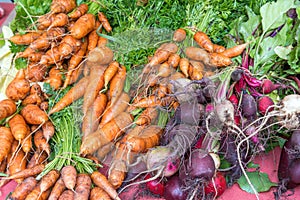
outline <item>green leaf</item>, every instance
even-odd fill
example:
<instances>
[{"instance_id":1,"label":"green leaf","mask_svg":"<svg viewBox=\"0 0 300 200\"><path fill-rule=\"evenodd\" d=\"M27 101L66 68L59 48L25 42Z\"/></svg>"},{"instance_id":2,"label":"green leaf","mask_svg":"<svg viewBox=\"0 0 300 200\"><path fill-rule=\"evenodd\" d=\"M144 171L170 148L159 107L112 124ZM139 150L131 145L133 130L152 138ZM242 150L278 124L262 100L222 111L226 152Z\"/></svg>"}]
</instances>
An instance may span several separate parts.
<instances>
[{"instance_id":1,"label":"green leaf","mask_svg":"<svg viewBox=\"0 0 300 200\"><path fill-rule=\"evenodd\" d=\"M15 65L16 69L20 70L21 69L25 69L27 67L27 63L26 59L22 58L17 58L15 61Z\"/></svg>"},{"instance_id":2,"label":"green leaf","mask_svg":"<svg viewBox=\"0 0 300 200\"><path fill-rule=\"evenodd\" d=\"M274 52L281 58L285 60L289 59L288 58L288 54L292 51L292 46L282 47L284 46L277 46L274 48Z\"/></svg>"},{"instance_id":3,"label":"green leaf","mask_svg":"<svg viewBox=\"0 0 300 200\"><path fill-rule=\"evenodd\" d=\"M240 30L238 31L242 34L244 39L248 41L247 39L249 39L252 35L253 31L259 26L260 22L261 19L259 15L257 15L247 6L246 8L248 19L249 20L240 25Z\"/></svg>"},{"instance_id":4,"label":"green leaf","mask_svg":"<svg viewBox=\"0 0 300 200\"><path fill-rule=\"evenodd\" d=\"M271 2L266 4L261 7L260 11L262 18L262 27L264 32L266 32L269 30L271 30L278 27L283 24L284 24L287 17L285 14L290 8L294 8L295 7L294 0L279 0L276 2Z\"/></svg>"},{"instance_id":5,"label":"green leaf","mask_svg":"<svg viewBox=\"0 0 300 200\"><path fill-rule=\"evenodd\" d=\"M277 186L277 184L273 182L271 182L268 176L268 174L256 171L254 172L246 172L247 176L249 177L250 181L254 187L254 189L258 192L264 192L269 191L270 188L274 186ZM249 184L246 179L244 175L242 175L237 181L241 189L249 193L254 193L254 192Z\"/></svg>"},{"instance_id":6,"label":"green leaf","mask_svg":"<svg viewBox=\"0 0 300 200\"><path fill-rule=\"evenodd\" d=\"M248 163L247 167L250 168L256 168L260 167L260 165L252 162Z\"/></svg>"}]
</instances>

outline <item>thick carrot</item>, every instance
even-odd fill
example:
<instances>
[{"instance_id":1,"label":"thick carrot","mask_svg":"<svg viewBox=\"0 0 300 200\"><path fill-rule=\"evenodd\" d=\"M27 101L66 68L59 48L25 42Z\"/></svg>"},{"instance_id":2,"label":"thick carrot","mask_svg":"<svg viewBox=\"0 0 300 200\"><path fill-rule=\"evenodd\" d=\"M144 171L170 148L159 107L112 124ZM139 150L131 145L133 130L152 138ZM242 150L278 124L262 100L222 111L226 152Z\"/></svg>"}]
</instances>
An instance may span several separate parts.
<instances>
[{"instance_id":1,"label":"thick carrot","mask_svg":"<svg viewBox=\"0 0 300 200\"><path fill-rule=\"evenodd\" d=\"M104 74L104 86L106 89L109 82L115 75L118 71L119 67L119 63L117 61L113 61L113 62L109 64L109 66L105 69Z\"/></svg>"},{"instance_id":2,"label":"thick carrot","mask_svg":"<svg viewBox=\"0 0 300 200\"><path fill-rule=\"evenodd\" d=\"M72 12L68 14L69 18L73 19L77 19L83 15L87 13L88 9L88 5L86 4L80 4L79 6L75 8Z\"/></svg>"},{"instance_id":3,"label":"thick carrot","mask_svg":"<svg viewBox=\"0 0 300 200\"><path fill-rule=\"evenodd\" d=\"M7 160L5 157L5 159L1 161L0 166L0 171L1 173L5 173L7 166Z\"/></svg>"},{"instance_id":4,"label":"thick carrot","mask_svg":"<svg viewBox=\"0 0 300 200\"><path fill-rule=\"evenodd\" d=\"M24 69L20 69L17 73L15 77L12 81L7 87L5 92L7 97L10 99L14 101L17 101L25 98L28 94L30 90L30 85L29 81L25 79L25 71Z\"/></svg>"},{"instance_id":5,"label":"thick carrot","mask_svg":"<svg viewBox=\"0 0 300 200\"><path fill-rule=\"evenodd\" d=\"M210 39L204 32L199 31L194 34L194 39L197 43L198 45L204 49L209 52L213 52L213 44Z\"/></svg>"},{"instance_id":6,"label":"thick carrot","mask_svg":"<svg viewBox=\"0 0 300 200\"><path fill-rule=\"evenodd\" d=\"M106 46L107 42L108 44L108 39L103 37L100 37L99 35L97 43L97 47L102 47Z\"/></svg>"},{"instance_id":7,"label":"thick carrot","mask_svg":"<svg viewBox=\"0 0 300 200\"><path fill-rule=\"evenodd\" d=\"M30 81L33 82L41 82L45 78L47 70L47 66L41 65L42 64L32 63L27 66L25 73L25 78ZM31 55L33 55L32 53Z\"/></svg>"},{"instance_id":8,"label":"thick carrot","mask_svg":"<svg viewBox=\"0 0 300 200\"><path fill-rule=\"evenodd\" d=\"M181 58L180 60L179 67L181 71L185 76L186 77L190 76L189 75L188 73L189 67L189 60L186 58Z\"/></svg>"},{"instance_id":9,"label":"thick carrot","mask_svg":"<svg viewBox=\"0 0 300 200\"><path fill-rule=\"evenodd\" d=\"M48 28L51 24L56 14L46 13L48 14L42 15L37 19L37 26L38 30L44 30Z\"/></svg>"},{"instance_id":10,"label":"thick carrot","mask_svg":"<svg viewBox=\"0 0 300 200\"><path fill-rule=\"evenodd\" d=\"M38 174L42 172L44 170L45 166L44 164L38 164L40 165L35 165L35 166L31 168L27 168L16 172L11 174L9 177L5 177L4 179L22 179L37 175ZM19 163L16 164L20 165L20 161Z\"/></svg>"},{"instance_id":11,"label":"thick carrot","mask_svg":"<svg viewBox=\"0 0 300 200\"><path fill-rule=\"evenodd\" d=\"M126 70L125 66L121 66L116 74L111 80L108 93L109 99L110 100L112 105L115 103L122 93L123 91L126 78Z\"/></svg>"},{"instance_id":12,"label":"thick carrot","mask_svg":"<svg viewBox=\"0 0 300 200\"><path fill-rule=\"evenodd\" d=\"M221 53L210 53L210 64L213 66L220 67L224 67L228 66L232 64L232 62L230 58L225 56Z\"/></svg>"},{"instance_id":13,"label":"thick carrot","mask_svg":"<svg viewBox=\"0 0 300 200\"><path fill-rule=\"evenodd\" d=\"M30 62L34 63L39 62L41 58L44 54L44 52L34 52L27 57Z\"/></svg>"},{"instance_id":14,"label":"thick carrot","mask_svg":"<svg viewBox=\"0 0 300 200\"><path fill-rule=\"evenodd\" d=\"M97 130L97 128L99 125L100 116L101 116L105 109L107 104L107 97L105 94L101 93L99 93L92 105L88 110L86 115L85 115L83 119L82 126L83 138L90 134L91 133Z\"/></svg>"},{"instance_id":15,"label":"thick carrot","mask_svg":"<svg viewBox=\"0 0 300 200\"><path fill-rule=\"evenodd\" d=\"M147 125L155 121L158 115L158 113L156 109L156 108L153 107L149 107L145 109L137 119L135 122L135 124L140 125Z\"/></svg>"},{"instance_id":16,"label":"thick carrot","mask_svg":"<svg viewBox=\"0 0 300 200\"><path fill-rule=\"evenodd\" d=\"M95 66L91 68L89 79L89 82L86 88L85 87L85 91L82 109L85 115L88 109L93 103L97 95L104 85L103 73L105 68L105 66L99 65L100 66Z\"/></svg>"},{"instance_id":17,"label":"thick carrot","mask_svg":"<svg viewBox=\"0 0 300 200\"><path fill-rule=\"evenodd\" d=\"M225 51L226 48L223 46L215 44L213 44L213 52L217 53L221 53L221 52Z\"/></svg>"},{"instance_id":18,"label":"thick carrot","mask_svg":"<svg viewBox=\"0 0 300 200\"><path fill-rule=\"evenodd\" d=\"M114 160L109 171L108 180L114 188L114 189L118 189L122 184L126 176L126 172L128 171L125 161L121 161L117 160L115 162ZM127 155L128 155L128 152L124 151L121 152Z\"/></svg>"},{"instance_id":19,"label":"thick carrot","mask_svg":"<svg viewBox=\"0 0 300 200\"><path fill-rule=\"evenodd\" d=\"M90 66L97 65L106 65L112 62L113 60L114 54L112 50L108 47L104 46L98 46L89 52L87 59L88 63Z\"/></svg>"},{"instance_id":20,"label":"thick carrot","mask_svg":"<svg viewBox=\"0 0 300 200\"><path fill-rule=\"evenodd\" d=\"M66 35L62 40L59 46L58 45L58 49L60 56L60 60L64 58L66 58L74 54L80 49L82 44L81 40L77 39L74 37L70 35Z\"/></svg>"},{"instance_id":21,"label":"thick carrot","mask_svg":"<svg viewBox=\"0 0 300 200\"><path fill-rule=\"evenodd\" d=\"M242 53L248 45L248 43L244 43L244 44L237 45L225 50L222 52L221 53L223 56L231 58L234 57L241 55Z\"/></svg>"},{"instance_id":22,"label":"thick carrot","mask_svg":"<svg viewBox=\"0 0 300 200\"><path fill-rule=\"evenodd\" d=\"M16 112L17 108L15 102L10 99L5 99L1 101L0 102L0 120L1 120L10 116L14 113Z\"/></svg>"},{"instance_id":23,"label":"thick carrot","mask_svg":"<svg viewBox=\"0 0 300 200\"><path fill-rule=\"evenodd\" d=\"M52 14L59 13L64 12L62 13L67 13L73 10L76 6L76 1L74 0L54 0L56 1L52 1L50 8Z\"/></svg>"},{"instance_id":24,"label":"thick carrot","mask_svg":"<svg viewBox=\"0 0 300 200\"><path fill-rule=\"evenodd\" d=\"M151 107L155 107L160 105L161 101L159 98L154 95L149 95L151 96L145 97L141 99L137 102L134 104L133 105L133 106L143 108Z\"/></svg>"},{"instance_id":25,"label":"thick carrot","mask_svg":"<svg viewBox=\"0 0 300 200\"><path fill-rule=\"evenodd\" d=\"M37 180L33 177L29 177L25 179L24 180L24 181L15 188L11 195L11 200L24 200L29 193L34 189L37 184Z\"/></svg>"},{"instance_id":26,"label":"thick carrot","mask_svg":"<svg viewBox=\"0 0 300 200\"><path fill-rule=\"evenodd\" d=\"M27 136L29 132L29 128L21 114L16 114L8 121L9 127L10 125L11 132L16 140L20 142Z\"/></svg>"},{"instance_id":27,"label":"thick carrot","mask_svg":"<svg viewBox=\"0 0 300 200\"><path fill-rule=\"evenodd\" d=\"M71 34L74 38L79 39L83 38L84 37L90 33L90 32L94 30L95 25L95 21L96 21L95 17L93 14L87 13L89 14L85 14L78 19L73 26L70 31Z\"/></svg>"},{"instance_id":28,"label":"thick carrot","mask_svg":"<svg viewBox=\"0 0 300 200\"><path fill-rule=\"evenodd\" d=\"M60 176L59 171L58 171L54 169L53 169L44 176L43 177L40 182L40 188L41 192L43 192L49 189L54 185L59 177Z\"/></svg>"},{"instance_id":29,"label":"thick carrot","mask_svg":"<svg viewBox=\"0 0 300 200\"><path fill-rule=\"evenodd\" d=\"M97 158L101 161L103 161L103 160L106 156L108 153L112 151L114 147L114 143L109 143L103 146L98 149L96 154Z\"/></svg>"},{"instance_id":30,"label":"thick carrot","mask_svg":"<svg viewBox=\"0 0 300 200\"><path fill-rule=\"evenodd\" d=\"M46 155L50 155L50 146L46 139L43 135L43 131L40 129L38 129L34 134L33 140L34 138L34 144L40 153L42 153L44 151L48 154ZM35 127L33 128L31 129L33 129L37 128Z\"/></svg>"},{"instance_id":31,"label":"thick carrot","mask_svg":"<svg viewBox=\"0 0 300 200\"><path fill-rule=\"evenodd\" d=\"M86 174L78 174L76 182L75 193L74 200L88 200L89 198L91 188L92 184L92 182L90 176Z\"/></svg>"},{"instance_id":32,"label":"thick carrot","mask_svg":"<svg viewBox=\"0 0 300 200\"><path fill-rule=\"evenodd\" d=\"M98 18L101 23L103 27L108 33L112 31L112 28L109 22L108 21L108 20L104 14L105 13L99 12L98 13Z\"/></svg>"},{"instance_id":33,"label":"thick carrot","mask_svg":"<svg viewBox=\"0 0 300 200\"><path fill-rule=\"evenodd\" d=\"M169 56L167 63L168 61L168 64L174 68L178 68L177 67L179 64L181 58L180 58L179 54L174 53L176 54L171 54L170 57Z\"/></svg>"},{"instance_id":34,"label":"thick carrot","mask_svg":"<svg viewBox=\"0 0 300 200\"><path fill-rule=\"evenodd\" d=\"M89 154L91 154L101 147L105 145L122 135L125 129L131 124L133 119L131 115L129 113L123 112L118 115L118 116L111 120L102 127L93 133L92 133L83 139L80 153L84 155Z\"/></svg>"},{"instance_id":35,"label":"thick carrot","mask_svg":"<svg viewBox=\"0 0 300 200\"><path fill-rule=\"evenodd\" d=\"M126 93L124 91L116 101L115 104L111 104L109 101L107 107L102 116L99 126L101 127L112 119L114 118L122 112L125 111L129 103L130 99L129 95Z\"/></svg>"},{"instance_id":36,"label":"thick carrot","mask_svg":"<svg viewBox=\"0 0 300 200\"><path fill-rule=\"evenodd\" d=\"M55 112L57 112L61 110L72 103L74 101L75 101L84 95L86 88L89 82L89 77L83 77L75 86L71 88L63 98L49 111L49 115L50 115Z\"/></svg>"},{"instance_id":37,"label":"thick carrot","mask_svg":"<svg viewBox=\"0 0 300 200\"><path fill-rule=\"evenodd\" d=\"M15 44L20 45L28 45L38 38L41 34L38 32L31 32L21 35L20 34L12 36L9 40Z\"/></svg>"},{"instance_id":38,"label":"thick carrot","mask_svg":"<svg viewBox=\"0 0 300 200\"><path fill-rule=\"evenodd\" d=\"M13 145L14 138L11 132L10 128L5 127L1 126L0 129L0 140L2 143L2 145L0 145L0 162L2 162L9 153L11 149L12 143Z\"/></svg>"},{"instance_id":39,"label":"thick carrot","mask_svg":"<svg viewBox=\"0 0 300 200\"><path fill-rule=\"evenodd\" d=\"M171 52L163 49L159 51L152 57L152 59L150 61L145 67L149 66L150 67L151 67L158 64L162 63L168 60L168 59L171 54Z\"/></svg>"},{"instance_id":40,"label":"thick carrot","mask_svg":"<svg viewBox=\"0 0 300 200\"><path fill-rule=\"evenodd\" d=\"M189 75L192 80L199 80L203 78L203 74L205 70L205 68L202 62L194 61L191 60L190 62L189 71Z\"/></svg>"},{"instance_id":41,"label":"thick carrot","mask_svg":"<svg viewBox=\"0 0 300 200\"><path fill-rule=\"evenodd\" d=\"M53 124L50 120L46 122L42 125L42 127L43 135L46 140L49 141L52 136L54 135L55 131L55 129Z\"/></svg>"},{"instance_id":42,"label":"thick carrot","mask_svg":"<svg viewBox=\"0 0 300 200\"><path fill-rule=\"evenodd\" d=\"M70 165L63 167L61 171L61 176L66 187L67 188L73 191L76 184L77 171L76 171L75 167L74 167Z\"/></svg>"},{"instance_id":43,"label":"thick carrot","mask_svg":"<svg viewBox=\"0 0 300 200\"><path fill-rule=\"evenodd\" d=\"M21 114L24 118L25 120L28 124L39 125L45 123L47 120L48 122L48 117L46 113L40 109L37 105L32 104L28 104L21 110Z\"/></svg>"},{"instance_id":44,"label":"thick carrot","mask_svg":"<svg viewBox=\"0 0 300 200\"><path fill-rule=\"evenodd\" d=\"M71 190L65 190L61 195L58 200L74 200L74 192Z\"/></svg>"},{"instance_id":45,"label":"thick carrot","mask_svg":"<svg viewBox=\"0 0 300 200\"><path fill-rule=\"evenodd\" d=\"M93 183L102 189L113 199L117 200L121 200L118 196L118 194L111 184L109 182L105 176L99 172L98 171L94 171L91 176Z\"/></svg>"},{"instance_id":46,"label":"thick carrot","mask_svg":"<svg viewBox=\"0 0 300 200\"><path fill-rule=\"evenodd\" d=\"M208 64L210 60L209 57L209 53L203 49L196 47L190 46L192 47L188 47L185 49L185 53L186 55L189 59L203 62L204 64Z\"/></svg>"},{"instance_id":47,"label":"thick carrot","mask_svg":"<svg viewBox=\"0 0 300 200\"><path fill-rule=\"evenodd\" d=\"M98 35L96 31L97 30L94 30L88 34L88 37L87 41L88 39L87 53L94 49L97 45L99 36Z\"/></svg>"},{"instance_id":48,"label":"thick carrot","mask_svg":"<svg viewBox=\"0 0 300 200\"><path fill-rule=\"evenodd\" d=\"M21 145L22 149L25 153L26 155L31 151L32 147L32 133L31 135L29 131L25 138L21 141Z\"/></svg>"},{"instance_id":49,"label":"thick carrot","mask_svg":"<svg viewBox=\"0 0 300 200\"><path fill-rule=\"evenodd\" d=\"M170 76L172 72L173 68L171 68L171 66L167 63L169 62L165 62L161 64L160 65L158 71L158 72L157 76L161 77L165 77L163 78Z\"/></svg>"},{"instance_id":50,"label":"thick carrot","mask_svg":"<svg viewBox=\"0 0 300 200\"><path fill-rule=\"evenodd\" d=\"M60 13L56 15L53 20L50 26L49 27L49 28L56 27L61 27L67 25L69 21L68 15L64 13Z\"/></svg>"},{"instance_id":51,"label":"thick carrot","mask_svg":"<svg viewBox=\"0 0 300 200\"><path fill-rule=\"evenodd\" d=\"M52 189L49 197L48 200L57 200L61 195L65 189L66 188L62 178L59 178L56 182Z\"/></svg>"},{"instance_id":52,"label":"thick carrot","mask_svg":"<svg viewBox=\"0 0 300 200\"><path fill-rule=\"evenodd\" d=\"M91 191L90 196L90 200L111 200L110 196L105 191L99 187L94 187Z\"/></svg>"},{"instance_id":53,"label":"thick carrot","mask_svg":"<svg viewBox=\"0 0 300 200\"><path fill-rule=\"evenodd\" d=\"M35 151L28 163L26 168L29 169L34 167L34 166L42 164L46 160L48 156L45 152L41 153L37 151Z\"/></svg>"},{"instance_id":54,"label":"thick carrot","mask_svg":"<svg viewBox=\"0 0 300 200\"><path fill-rule=\"evenodd\" d=\"M46 192L41 192L40 187L40 183L38 183L32 191L26 196L25 200L46 200L48 197L50 193L50 190L44 191Z\"/></svg>"},{"instance_id":55,"label":"thick carrot","mask_svg":"<svg viewBox=\"0 0 300 200\"><path fill-rule=\"evenodd\" d=\"M169 78L168 76L169 80L176 80L181 78L185 78L185 75L181 72L177 72L173 73Z\"/></svg>"},{"instance_id":56,"label":"thick carrot","mask_svg":"<svg viewBox=\"0 0 300 200\"><path fill-rule=\"evenodd\" d=\"M184 29L180 28L176 30L173 35L173 41L178 42L183 42L181 41L185 40L186 36L186 31Z\"/></svg>"}]
</instances>

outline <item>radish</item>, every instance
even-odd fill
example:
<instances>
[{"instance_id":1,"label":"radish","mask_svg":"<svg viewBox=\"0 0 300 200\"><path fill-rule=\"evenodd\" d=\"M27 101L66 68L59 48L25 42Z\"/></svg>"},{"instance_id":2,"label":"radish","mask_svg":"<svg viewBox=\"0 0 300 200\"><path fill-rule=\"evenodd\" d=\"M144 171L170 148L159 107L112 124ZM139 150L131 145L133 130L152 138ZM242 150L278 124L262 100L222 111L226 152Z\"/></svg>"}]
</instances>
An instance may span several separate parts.
<instances>
[{"instance_id":1,"label":"radish","mask_svg":"<svg viewBox=\"0 0 300 200\"><path fill-rule=\"evenodd\" d=\"M156 180L152 180L146 183L146 185L149 191L153 193L153 194L157 194L162 196L164 193L164 187L165 187L162 181L158 179L154 179ZM147 176L146 175L145 180L150 179L151 177L150 173L149 175L148 173Z\"/></svg>"},{"instance_id":2,"label":"radish","mask_svg":"<svg viewBox=\"0 0 300 200\"><path fill-rule=\"evenodd\" d=\"M218 172L214 178L205 186L204 190L206 195L211 196L209 197L214 197L214 198L218 197L222 195L226 189L227 188L226 181L225 177L219 172Z\"/></svg>"},{"instance_id":3,"label":"radish","mask_svg":"<svg viewBox=\"0 0 300 200\"><path fill-rule=\"evenodd\" d=\"M259 111L262 115L264 115L268 112L272 111L274 108L274 104L273 100L269 97L268 96L264 96L260 98L259 98L257 102L257 106Z\"/></svg>"}]
</instances>

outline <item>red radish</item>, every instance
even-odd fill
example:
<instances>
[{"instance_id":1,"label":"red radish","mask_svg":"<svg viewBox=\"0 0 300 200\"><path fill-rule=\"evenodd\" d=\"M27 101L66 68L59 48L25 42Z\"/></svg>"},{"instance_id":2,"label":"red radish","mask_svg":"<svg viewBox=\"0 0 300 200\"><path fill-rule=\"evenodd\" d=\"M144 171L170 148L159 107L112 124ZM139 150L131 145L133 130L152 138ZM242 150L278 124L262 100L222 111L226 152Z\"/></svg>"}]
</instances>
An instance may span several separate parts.
<instances>
[{"instance_id":1,"label":"red radish","mask_svg":"<svg viewBox=\"0 0 300 200\"><path fill-rule=\"evenodd\" d=\"M235 106L237 106L239 104L239 100L235 94L233 94L227 99Z\"/></svg>"},{"instance_id":2,"label":"red radish","mask_svg":"<svg viewBox=\"0 0 300 200\"><path fill-rule=\"evenodd\" d=\"M146 183L146 185L149 191L153 193L153 194L157 194L162 196L164 193L164 187L165 187L163 183L160 179L154 179L156 180L152 180ZM152 178L150 174L146 174L148 175L145 178L145 180Z\"/></svg>"},{"instance_id":3,"label":"red radish","mask_svg":"<svg viewBox=\"0 0 300 200\"><path fill-rule=\"evenodd\" d=\"M212 182L212 179L204 189L206 195L212 195L214 197L218 197L223 194L227 186L226 185L226 180L224 176L219 172L217 172L215 177L214 177Z\"/></svg>"},{"instance_id":4,"label":"red radish","mask_svg":"<svg viewBox=\"0 0 300 200\"><path fill-rule=\"evenodd\" d=\"M270 106L274 106L274 102L273 101L270 97L266 96L261 97L257 102L258 106L258 111L263 115L265 115L267 111L269 112L273 110L274 108Z\"/></svg>"},{"instance_id":5,"label":"red radish","mask_svg":"<svg viewBox=\"0 0 300 200\"><path fill-rule=\"evenodd\" d=\"M263 94L268 94L277 89L281 86L277 84L274 84L271 80L267 79L263 79L262 82L261 86L261 90Z\"/></svg>"}]
</instances>

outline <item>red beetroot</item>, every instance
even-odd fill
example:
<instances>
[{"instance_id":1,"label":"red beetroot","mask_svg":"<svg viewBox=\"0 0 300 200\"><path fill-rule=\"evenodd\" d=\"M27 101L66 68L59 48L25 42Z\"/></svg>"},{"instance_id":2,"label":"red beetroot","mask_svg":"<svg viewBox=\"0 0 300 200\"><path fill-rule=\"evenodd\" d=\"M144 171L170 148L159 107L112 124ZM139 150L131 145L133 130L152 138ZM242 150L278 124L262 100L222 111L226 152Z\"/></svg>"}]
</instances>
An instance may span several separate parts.
<instances>
[{"instance_id":1,"label":"red beetroot","mask_svg":"<svg viewBox=\"0 0 300 200\"><path fill-rule=\"evenodd\" d=\"M239 104L239 100L235 94L233 94L227 99L235 106L237 106Z\"/></svg>"},{"instance_id":2,"label":"red beetroot","mask_svg":"<svg viewBox=\"0 0 300 200\"><path fill-rule=\"evenodd\" d=\"M226 185L226 180L224 176L223 176L219 171L213 179L213 181L211 180L205 188L204 188L206 196L207 195L211 195L213 197L218 197L223 194L227 186ZM214 183L212 182L214 181Z\"/></svg>"},{"instance_id":3,"label":"red beetroot","mask_svg":"<svg viewBox=\"0 0 300 200\"><path fill-rule=\"evenodd\" d=\"M146 183L146 185L149 191L153 193L153 194L157 194L162 196L164 193L164 187L165 187L162 181L163 180L157 179L150 181ZM148 174L145 178L145 180L152 178L150 174Z\"/></svg>"},{"instance_id":4,"label":"red beetroot","mask_svg":"<svg viewBox=\"0 0 300 200\"><path fill-rule=\"evenodd\" d=\"M271 80L267 79L263 79L262 81L261 88L261 92L264 94L268 94L277 89L281 86L277 84L274 84Z\"/></svg>"},{"instance_id":5,"label":"red beetroot","mask_svg":"<svg viewBox=\"0 0 300 200\"><path fill-rule=\"evenodd\" d=\"M186 200L187 198L187 194L183 189L183 187L181 182L178 176L172 176L167 182L165 187L164 198L167 200Z\"/></svg>"},{"instance_id":6,"label":"red beetroot","mask_svg":"<svg viewBox=\"0 0 300 200\"><path fill-rule=\"evenodd\" d=\"M275 108L270 106L274 106L274 102L273 101L270 97L266 96L264 96L258 99L260 100L257 101L258 107L258 111L263 115L265 115L267 111L269 112L273 110Z\"/></svg>"}]
</instances>

